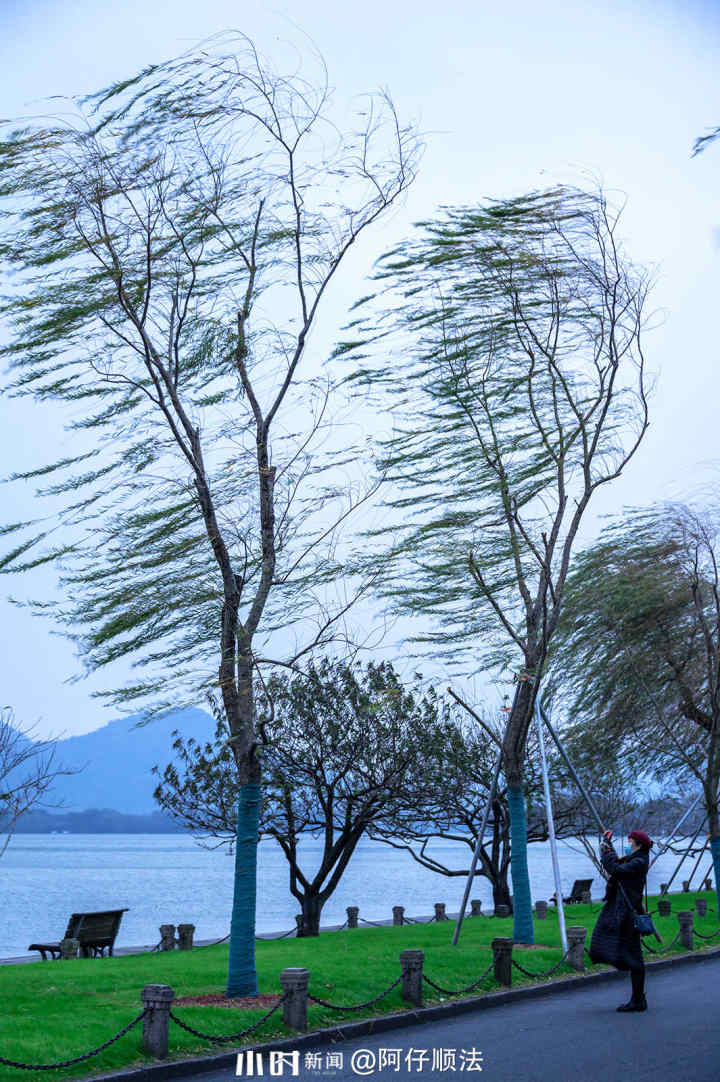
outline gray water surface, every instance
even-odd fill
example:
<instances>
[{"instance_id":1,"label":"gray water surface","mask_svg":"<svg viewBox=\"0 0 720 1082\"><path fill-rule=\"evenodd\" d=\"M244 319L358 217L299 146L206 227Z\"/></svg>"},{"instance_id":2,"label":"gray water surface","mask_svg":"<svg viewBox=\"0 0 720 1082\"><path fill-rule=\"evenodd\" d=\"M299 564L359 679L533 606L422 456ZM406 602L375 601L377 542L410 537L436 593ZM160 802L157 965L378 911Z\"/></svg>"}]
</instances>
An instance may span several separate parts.
<instances>
[{"instance_id":1,"label":"gray water surface","mask_svg":"<svg viewBox=\"0 0 720 1082\"><path fill-rule=\"evenodd\" d=\"M61 938L70 912L128 907L116 943L118 947L156 944L160 923L195 923L197 939L220 938L229 932L234 862L225 849L205 850L187 835L15 835L0 863L0 958L25 954L30 941ZM337 889L323 910L322 924L340 924L346 919L345 907L358 904L361 916L371 920L392 918L392 905L404 905L407 916L432 915L434 901L445 902L449 913L459 909L465 882L463 877L448 878L423 869L409 855L378 842L363 839L355 851ZM257 932L274 932L293 929L299 906L289 891L288 865L275 841L263 841L259 847ZM562 842L558 844L564 890L569 892L575 878L593 878L592 899L601 897L605 887L586 855ZM535 843L528 848L533 900L547 898L555 892L548 843ZM455 843L436 843L428 852L454 867L467 867L467 849ZM679 858L667 853L651 869L648 885L650 892L658 892L660 882L668 880ZM322 842L307 836L300 845L303 872L313 872L319 864ZM488 881L480 877L473 886L471 897L482 899L484 911L493 907ZM671 888L681 890L681 880L688 877L695 861L687 861ZM706 853L699 868L706 875L711 859ZM698 874L692 886L700 887Z\"/></svg>"}]
</instances>

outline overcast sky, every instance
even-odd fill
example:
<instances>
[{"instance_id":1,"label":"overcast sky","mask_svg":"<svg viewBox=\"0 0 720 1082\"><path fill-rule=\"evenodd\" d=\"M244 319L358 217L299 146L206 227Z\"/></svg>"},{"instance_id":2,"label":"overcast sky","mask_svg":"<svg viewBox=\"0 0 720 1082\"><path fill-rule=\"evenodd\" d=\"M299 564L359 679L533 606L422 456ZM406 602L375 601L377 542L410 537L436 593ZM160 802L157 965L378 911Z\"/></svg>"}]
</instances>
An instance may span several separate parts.
<instances>
[{"instance_id":1,"label":"overcast sky","mask_svg":"<svg viewBox=\"0 0 720 1082\"><path fill-rule=\"evenodd\" d=\"M305 34L323 55L338 99L347 101L364 91L388 86L402 119L417 118L428 142L419 178L405 204L385 230L368 236L337 284L329 317L313 344L317 353L333 342L347 306L362 294L364 278L391 236L398 237L441 204L468 203L489 196L502 197L560 181L581 183L588 172L628 198L621 231L633 260L658 267L654 305L663 311L663 325L647 342L648 361L658 376L648 437L624 476L600 494L585 536L598 529L598 516L629 505L688 495L717 477L720 268L720 141L694 160L690 156L693 139L720 122L720 0L641 0L600 5L520 0L509 6L485 0L447 0L440 5L419 0L369 0L353 6L322 0L266 8L223 0L125 0L115 5L88 0L0 0L3 28L0 55L2 114L9 116L45 111L41 98L86 93L171 56L224 29L242 29L270 59L286 56L288 41L301 48ZM108 674L70 683L81 671L71 645L38 620L2 600L2 699L26 725L37 721L39 734L77 734L106 723L112 717L89 693L119 679ZM1 475L48 462L65 439L60 415L52 406L0 399ZM31 489L3 487L3 521L32 517ZM41 595L52 588L51 574L28 581L1 579L2 593Z\"/></svg>"}]
</instances>

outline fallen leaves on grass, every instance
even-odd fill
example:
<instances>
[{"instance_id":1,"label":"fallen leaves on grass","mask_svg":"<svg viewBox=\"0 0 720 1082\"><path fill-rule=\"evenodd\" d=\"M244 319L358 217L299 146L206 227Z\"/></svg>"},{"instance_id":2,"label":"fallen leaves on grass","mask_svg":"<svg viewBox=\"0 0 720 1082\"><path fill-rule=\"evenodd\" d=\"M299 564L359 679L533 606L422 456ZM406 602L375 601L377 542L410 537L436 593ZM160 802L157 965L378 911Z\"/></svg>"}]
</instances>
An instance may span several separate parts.
<instances>
[{"instance_id":1,"label":"fallen leaves on grass","mask_svg":"<svg viewBox=\"0 0 720 1082\"><path fill-rule=\"evenodd\" d=\"M173 1001L173 1006L207 1006L227 1008L254 1009L268 1009L276 1004L281 997L277 994L260 994L256 996L237 997L229 998L222 994L212 994L208 993L195 996L186 996L178 998Z\"/></svg>"}]
</instances>

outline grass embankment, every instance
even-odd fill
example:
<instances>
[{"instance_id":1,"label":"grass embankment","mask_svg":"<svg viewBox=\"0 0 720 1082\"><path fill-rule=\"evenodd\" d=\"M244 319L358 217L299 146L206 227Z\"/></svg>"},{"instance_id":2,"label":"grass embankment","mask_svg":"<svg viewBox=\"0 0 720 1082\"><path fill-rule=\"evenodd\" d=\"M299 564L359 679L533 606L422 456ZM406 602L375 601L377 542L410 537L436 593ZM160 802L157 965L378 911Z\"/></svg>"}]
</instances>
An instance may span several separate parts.
<instances>
[{"instance_id":1,"label":"grass embankment","mask_svg":"<svg viewBox=\"0 0 720 1082\"><path fill-rule=\"evenodd\" d=\"M224 945L185 951L0 967L0 1057L38 1065L71 1058L99 1045L122 1028L141 1010L140 991L147 984L168 984L178 997L224 991L228 948ZM384 989L399 975L399 951L414 947L425 951L424 974L448 989L458 989L478 978L491 960L490 942L496 936L512 936L512 919L467 918L457 949L450 944L454 922L334 931L309 939L257 940L256 954L260 993L280 993L280 970L294 965L310 970L310 993L334 1003L351 1004L366 1001ZM43 1072L27 1071L0 1065L0 1080L77 1079L144 1063L140 1024L102 1053L71 1068ZM176 1015L199 1031L219 1035L237 1033L262 1016L265 1011L179 1005ZM545 921L535 921L535 949L514 948L514 956L524 967L538 974L554 965L562 955L557 914L554 908ZM669 895L673 912L669 918L653 917L665 944L669 944L678 932L677 911L693 908L696 897L708 899L708 916L695 919L695 929L706 935L718 930L717 904L713 892ZM309 1029L318 1029L333 1023L409 1009L397 988L367 1010L341 1014L311 1003L309 1009ZM236 1047L199 1040L170 1023L170 1059ZM601 906L596 904L566 907L566 923L587 926L589 935ZM282 1023L281 1009L247 1040L252 1043L292 1034ZM424 983L425 1002L432 1005L448 998ZM497 989L490 975L471 995ZM534 983L513 968L513 985ZM710 941L696 940L696 947L720 946L720 937ZM565 964L554 974L556 979L574 972ZM650 910L657 909L657 898L650 897ZM683 951L678 943L672 953Z\"/></svg>"}]
</instances>

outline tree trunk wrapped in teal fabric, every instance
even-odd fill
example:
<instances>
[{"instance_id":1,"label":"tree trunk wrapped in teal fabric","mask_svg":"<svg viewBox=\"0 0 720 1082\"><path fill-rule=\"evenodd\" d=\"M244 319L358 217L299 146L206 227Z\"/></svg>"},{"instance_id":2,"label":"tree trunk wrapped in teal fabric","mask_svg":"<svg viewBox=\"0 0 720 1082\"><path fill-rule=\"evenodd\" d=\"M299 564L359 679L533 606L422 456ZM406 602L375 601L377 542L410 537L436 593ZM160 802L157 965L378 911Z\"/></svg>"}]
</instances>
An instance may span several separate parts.
<instances>
[{"instance_id":1,"label":"tree trunk wrapped in teal fabric","mask_svg":"<svg viewBox=\"0 0 720 1082\"><path fill-rule=\"evenodd\" d=\"M258 829L261 788L260 784L247 784L241 787L239 799L236 842L234 891L229 950L227 996L234 997L258 995L258 989L255 965L255 953L256 869L257 863Z\"/></svg>"},{"instance_id":2,"label":"tree trunk wrapped in teal fabric","mask_svg":"<svg viewBox=\"0 0 720 1082\"><path fill-rule=\"evenodd\" d=\"M532 904L527 859L527 835L526 806L522 789L508 787L507 798L510 815L511 847L511 874L513 886L513 907L514 915L513 936L514 942L534 944L534 929L532 915Z\"/></svg>"},{"instance_id":3,"label":"tree trunk wrapped in teal fabric","mask_svg":"<svg viewBox=\"0 0 720 1082\"><path fill-rule=\"evenodd\" d=\"M718 909L718 917L720 920L720 835L711 836L710 845L713 863L715 882L716 897Z\"/></svg>"}]
</instances>

